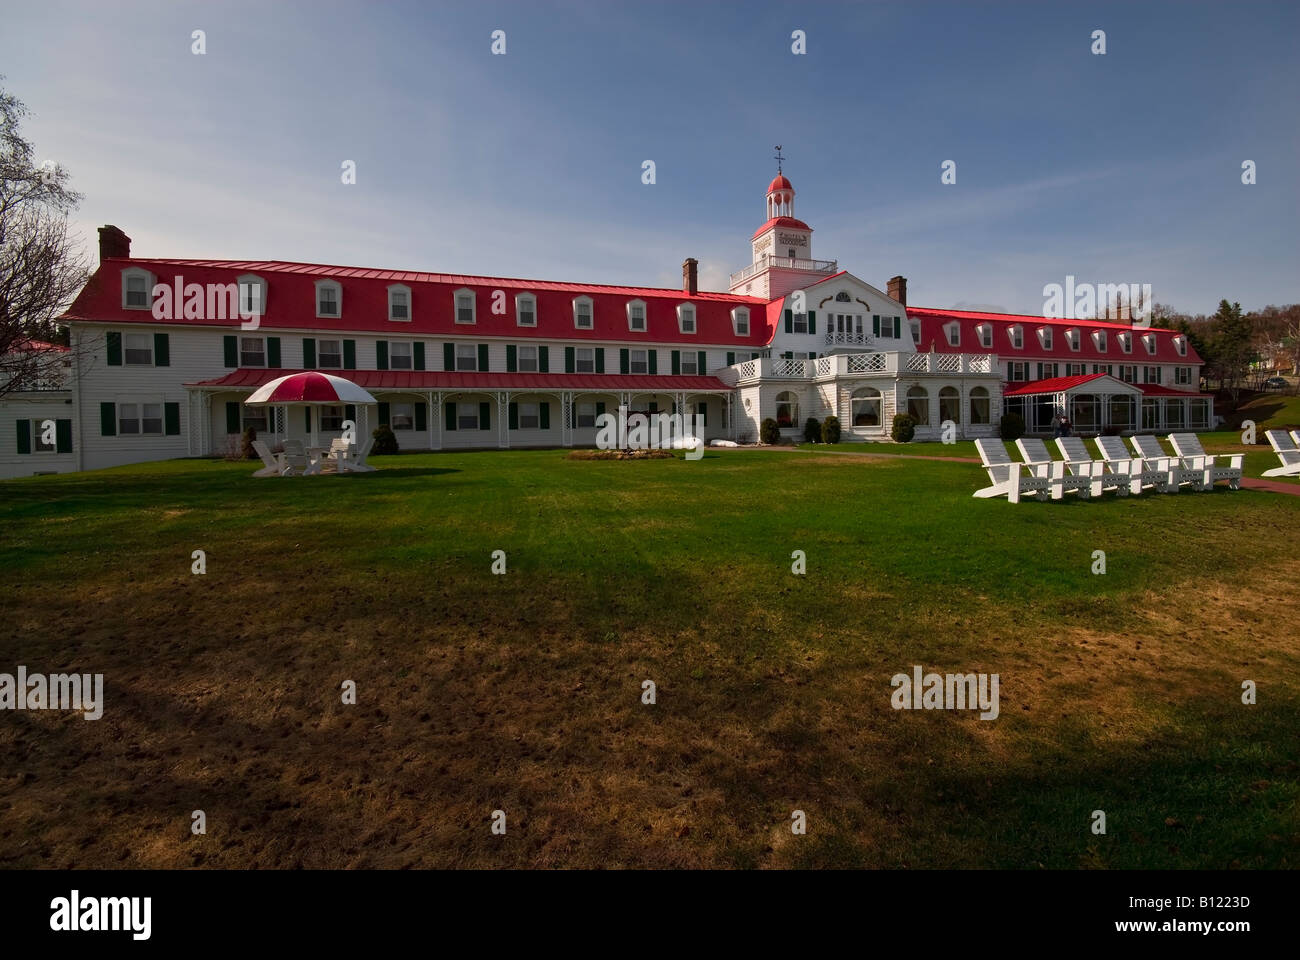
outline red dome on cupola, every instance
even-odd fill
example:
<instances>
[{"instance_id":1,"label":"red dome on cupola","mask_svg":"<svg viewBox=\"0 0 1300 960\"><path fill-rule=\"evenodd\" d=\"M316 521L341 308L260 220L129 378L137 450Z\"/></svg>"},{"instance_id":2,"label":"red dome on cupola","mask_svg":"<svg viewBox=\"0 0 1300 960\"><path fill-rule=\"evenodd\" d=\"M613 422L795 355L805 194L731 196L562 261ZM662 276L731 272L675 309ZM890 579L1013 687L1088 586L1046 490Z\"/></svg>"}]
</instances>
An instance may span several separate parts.
<instances>
[{"instance_id":1,"label":"red dome on cupola","mask_svg":"<svg viewBox=\"0 0 1300 960\"><path fill-rule=\"evenodd\" d=\"M778 174L771 182L767 190L769 194L779 190L793 190L792 183L782 174Z\"/></svg>"}]
</instances>

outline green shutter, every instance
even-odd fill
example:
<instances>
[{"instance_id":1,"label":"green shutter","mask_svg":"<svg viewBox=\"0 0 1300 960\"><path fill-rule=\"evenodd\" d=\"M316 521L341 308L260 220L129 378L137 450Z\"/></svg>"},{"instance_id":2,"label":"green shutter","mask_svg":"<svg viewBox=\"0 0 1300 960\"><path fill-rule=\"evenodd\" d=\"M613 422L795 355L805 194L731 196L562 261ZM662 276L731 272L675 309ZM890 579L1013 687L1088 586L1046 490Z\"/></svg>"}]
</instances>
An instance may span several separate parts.
<instances>
[{"instance_id":1,"label":"green shutter","mask_svg":"<svg viewBox=\"0 0 1300 960\"><path fill-rule=\"evenodd\" d=\"M697 375L705 375L706 371L707 360L705 351L699 351L697 355Z\"/></svg>"},{"instance_id":2,"label":"green shutter","mask_svg":"<svg viewBox=\"0 0 1300 960\"><path fill-rule=\"evenodd\" d=\"M378 402L378 423L382 425L386 424L390 424L390 404L386 402Z\"/></svg>"},{"instance_id":3,"label":"green shutter","mask_svg":"<svg viewBox=\"0 0 1300 960\"><path fill-rule=\"evenodd\" d=\"M267 364L269 368L276 369L282 367L281 346L281 339L278 337L267 337Z\"/></svg>"},{"instance_id":4,"label":"green shutter","mask_svg":"<svg viewBox=\"0 0 1300 960\"><path fill-rule=\"evenodd\" d=\"M448 431L453 431L457 429L457 424L456 403L452 402L444 403L444 428Z\"/></svg>"},{"instance_id":5,"label":"green shutter","mask_svg":"<svg viewBox=\"0 0 1300 960\"><path fill-rule=\"evenodd\" d=\"M540 429L545 430L550 430L550 402L542 402L540 405Z\"/></svg>"},{"instance_id":6,"label":"green shutter","mask_svg":"<svg viewBox=\"0 0 1300 960\"><path fill-rule=\"evenodd\" d=\"M549 350L547 345L542 345L538 347L538 355L539 371L543 373L549 372Z\"/></svg>"},{"instance_id":7,"label":"green shutter","mask_svg":"<svg viewBox=\"0 0 1300 960\"><path fill-rule=\"evenodd\" d=\"M478 363L477 368L479 372L489 372L489 344L478 344Z\"/></svg>"},{"instance_id":8,"label":"green shutter","mask_svg":"<svg viewBox=\"0 0 1300 960\"><path fill-rule=\"evenodd\" d=\"M349 404L345 406L345 419L353 421L354 425L356 422L356 405Z\"/></svg>"},{"instance_id":9,"label":"green shutter","mask_svg":"<svg viewBox=\"0 0 1300 960\"><path fill-rule=\"evenodd\" d=\"M116 436L116 412L114 403L102 402L100 404L101 430L101 436Z\"/></svg>"},{"instance_id":10,"label":"green shutter","mask_svg":"<svg viewBox=\"0 0 1300 960\"><path fill-rule=\"evenodd\" d=\"M680 375L680 352L674 349L671 353L671 372L673 376Z\"/></svg>"},{"instance_id":11,"label":"green shutter","mask_svg":"<svg viewBox=\"0 0 1300 960\"><path fill-rule=\"evenodd\" d=\"M508 404L508 429L513 431L518 429L518 405L515 401Z\"/></svg>"},{"instance_id":12,"label":"green shutter","mask_svg":"<svg viewBox=\"0 0 1300 960\"><path fill-rule=\"evenodd\" d=\"M697 412L701 418L701 427L707 427L707 402L702 401L697 403Z\"/></svg>"},{"instance_id":13,"label":"green shutter","mask_svg":"<svg viewBox=\"0 0 1300 960\"><path fill-rule=\"evenodd\" d=\"M873 315L873 336L878 337L880 336L880 319L879 315Z\"/></svg>"},{"instance_id":14,"label":"green shutter","mask_svg":"<svg viewBox=\"0 0 1300 960\"><path fill-rule=\"evenodd\" d=\"M513 344L508 344L506 348L506 368L507 372L517 372L517 347Z\"/></svg>"},{"instance_id":15,"label":"green shutter","mask_svg":"<svg viewBox=\"0 0 1300 960\"><path fill-rule=\"evenodd\" d=\"M605 353L604 348L599 347L595 349L595 372L602 375L605 371L604 360Z\"/></svg>"},{"instance_id":16,"label":"green shutter","mask_svg":"<svg viewBox=\"0 0 1300 960\"><path fill-rule=\"evenodd\" d=\"M620 373L626 375L630 373L630 354L629 349L621 348L619 352L620 356Z\"/></svg>"},{"instance_id":17,"label":"green shutter","mask_svg":"<svg viewBox=\"0 0 1300 960\"><path fill-rule=\"evenodd\" d=\"M164 402L164 431L165 435L179 435L181 432L180 421L180 404L177 402Z\"/></svg>"},{"instance_id":18,"label":"green shutter","mask_svg":"<svg viewBox=\"0 0 1300 960\"><path fill-rule=\"evenodd\" d=\"M346 339L343 342L343 356L344 368L351 370L356 369L356 340Z\"/></svg>"},{"instance_id":19,"label":"green shutter","mask_svg":"<svg viewBox=\"0 0 1300 960\"><path fill-rule=\"evenodd\" d=\"M304 369L314 369L316 365L316 340L313 338L304 338L302 342L303 352L303 363Z\"/></svg>"},{"instance_id":20,"label":"green shutter","mask_svg":"<svg viewBox=\"0 0 1300 960\"><path fill-rule=\"evenodd\" d=\"M575 347L565 347L565 372L570 374L575 372Z\"/></svg>"},{"instance_id":21,"label":"green shutter","mask_svg":"<svg viewBox=\"0 0 1300 960\"><path fill-rule=\"evenodd\" d=\"M731 366L735 364L735 352L727 352L726 357L726 365Z\"/></svg>"},{"instance_id":22,"label":"green shutter","mask_svg":"<svg viewBox=\"0 0 1300 960\"><path fill-rule=\"evenodd\" d=\"M122 344L120 332L108 332L106 335L107 359L107 365L119 366L122 365Z\"/></svg>"},{"instance_id":23,"label":"green shutter","mask_svg":"<svg viewBox=\"0 0 1300 960\"><path fill-rule=\"evenodd\" d=\"M652 349L648 351L648 373L652 375L657 375L657 350Z\"/></svg>"},{"instance_id":24,"label":"green shutter","mask_svg":"<svg viewBox=\"0 0 1300 960\"><path fill-rule=\"evenodd\" d=\"M71 419L58 419L56 422L56 452L61 453L72 453L72 423Z\"/></svg>"},{"instance_id":25,"label":"green shutter","mask_svg":"<svg viewBox=\"0 0 1300 960\"><path fill-rule=\"evenodd\" d=\"M238 434L240 431L240 404L237 402L229 401L225 403L226 417L226 434ZM311 410L308 407L308 416ZM311 426L308 422L308 430Z\"/></svg>"},{"instance_id":26,"label":"green shutter","mask_svg":"<svg viewBox=\"0 0 1300 960\"><path fill-rule=\"evenodd\" d=\"M308 435L311 435L312 425L312 411L310 406L304 408L305 418L305 430Z\"/></svg>"},{"instance_id":27,"label":"green shutter","mask_svg":"<svg viewBox=\"0 0 1300 960\"><path fill-rule=\"evenodd\" d=\"M455 345L452 343L444 343L444 371L453 371L456 369L455 358Z\"/></svg>"},{"instance_id":28,"label":"green shutter","mask_svg":"<svg viewBox=\"0 0 1300 960\"><path fill-rule=\"evenodd\" d=\"M787 308L784 312L784 323L785 333L789 334L793 332L793 311Z\"/></svg>"},{"instance_id":29,"label":"green shutter","mask_svg":"<svg viewBox=\"0 0 1300 960\"><path fill-rule=\"evenodd\" d=\"M479 402L479 430L490 430L490 402Z\"/></svg>"},{"instance_id":30,"label":"green shutter","mask_svg":"<svg viewBox=\"0 0 1300 960\"><path fill-rule=\"evenodd\" d=\"M596 415L598 417L602 415L606 412L606 403L598 401L595 405Z\"/></svg>"},{"instance_id":31,"label":"green shutter","mask_svg":"<svg viewBox=\"0 0 1300 960\"><path fill-rule=\"evenodd\" d=\"M165 333L154 333L154 365L158 367L165 367L170 365L169 342L169 334Z\"/></svg>"},{"instance_id":32,"label":"green shutter","mask_svg":"<svg viewBox=\"0 0 1300 960\"><path fill-rule=\"evenodd\" d=\"M17 454L31 454L31 424L29 420L23 419L16 421L17 435Z\"/></svg>"},{"instance_id":33,"label":"green shutter","mask_svg":"<svg viewBox=\"0 0 1300 960\"><path fill-rule=\"evenodd\" d=\"M239 366L238 343L237 338L232 335L223 336L224 367L229 368L235 368Z\"/></svg>"},{"instance_id":34,"label":"green shutter","mask_svg":"<svg viewBox=\"0 0 1300 960\"><path fill-rule=\"evenodd\" d=\"M425 346L423 342L416 342L413 346L413 366L416 371L423 371L426 369L425 356Z\"/></svg>"},{"instance_id":35,"label":"green shutter","mask_svg":"<svg viewBox=\"0 0 1300 960\"><path fill-rule=\"evenodd\" d=\"M808 310L808 334L816 334L816 321L815 319L816 315L814 310Z\"/></svg>"},{"instance_id":36,"label":"green shutter","mask_svg":"<svg viewBox=\"0 0 1300 960\"><path fill-rule=\"evenodd\" d=\"M388 361L388 342L381 340L376 342L376 370L386 370L389 368Z\"/></svg>"},{"instance_id":37,"label":"green shutter","mask_svg":"<svg viewBox=\"0 0 1300 960\"><path fill-rule=\"evenodd\" d=\"M423 402L419 402L415 404L415 430L420 432L427 431L428 427L427 414L427 404Z\"/></svg>"}]
</instances>

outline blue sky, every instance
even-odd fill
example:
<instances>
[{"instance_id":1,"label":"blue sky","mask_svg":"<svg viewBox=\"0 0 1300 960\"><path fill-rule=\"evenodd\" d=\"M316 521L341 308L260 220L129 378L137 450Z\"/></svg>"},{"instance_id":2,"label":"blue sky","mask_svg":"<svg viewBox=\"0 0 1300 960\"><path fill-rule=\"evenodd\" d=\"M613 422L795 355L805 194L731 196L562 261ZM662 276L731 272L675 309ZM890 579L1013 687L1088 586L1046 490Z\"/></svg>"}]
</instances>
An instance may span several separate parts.
<instances>
[{"instance_id":1,"label":"blue sky","mask_svg":"<svg viewBox=\"0 0 1300 960\"><path fill-rule=\"evenodd\" d=\"M1300 3L790 4L652 3L46 3L8 9L0 49L4 85L34 111L24 128L41 158L62 162L86 197L75 219L90 248L97 224L116 223L132 236L136 255L290 260L560 280L677 286L684 257L700 259L702 286L717 290L750 259L748 239L764 218L763 191L774 173L773 144L782 143L799 215L814 227L813 251L877 286L901 272L914 305L1041 312L1044 284L1078 281L1152 284L1154 299L1188 312L1211 312L1224 296L1248 308L1299 301ZM506 30L507 55L490 54L490 33ZM1107 55L1090 54L1092 30L1106 30ZM1258 184L1241 184L1241 161L1256 161ZM794 29L807 32L807 54L790 52ZM357 183L340 183L342 161L356 161ZM194 29L206 31L206 55L190 53ZM957 163L957 184L939 182L944 160ZM654 186L640 182L647 158L658 167Z\"/></svg>"}]
</instances>

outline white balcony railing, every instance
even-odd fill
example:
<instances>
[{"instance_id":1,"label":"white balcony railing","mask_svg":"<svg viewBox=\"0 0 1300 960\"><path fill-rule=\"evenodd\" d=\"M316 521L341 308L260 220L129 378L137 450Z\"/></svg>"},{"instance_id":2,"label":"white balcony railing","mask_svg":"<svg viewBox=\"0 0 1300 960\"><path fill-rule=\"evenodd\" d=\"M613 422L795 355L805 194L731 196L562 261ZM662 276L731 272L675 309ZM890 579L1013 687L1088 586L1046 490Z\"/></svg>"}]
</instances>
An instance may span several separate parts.
<instances>
[{"instance_id":1,"label":"white balcony railing","mask_svg":"<svg viewBox=\"0 0 1300 960\"><path fill-rule=\"evenodd\" d=\"M834 273L837 269L837 260L821 260L781 257L770 255L764 255L747 267L730 275L730 287L734 286L765 270L773 267L819 273Z\"/></svg>"},{"instance_id":2,"label":"white balcony railing","mask_svg":"<svg viewBox=\"0 0 1300 960\"><path fill-rule=\"evenodd\" d=\"M997 371L997 356L989 354L947 354L884 352L839 354L813 359L760 358L741 362L728 369L735 374L724 377L729 384L768 379L815 379L869 375L931 375L938 376L991 374Z\"/></svg>"}]
</instances>

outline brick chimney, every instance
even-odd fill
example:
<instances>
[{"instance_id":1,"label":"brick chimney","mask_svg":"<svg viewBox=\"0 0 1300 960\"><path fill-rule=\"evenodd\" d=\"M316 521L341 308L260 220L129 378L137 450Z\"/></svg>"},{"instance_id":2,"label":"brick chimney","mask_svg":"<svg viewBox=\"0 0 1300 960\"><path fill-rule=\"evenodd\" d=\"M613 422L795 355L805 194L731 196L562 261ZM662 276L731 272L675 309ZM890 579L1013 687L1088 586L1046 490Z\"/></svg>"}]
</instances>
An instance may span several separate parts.
<instances>
[{"instance_id":1,"label":"brick chimney","mask_svg":"<svg viewBox=\"0 0 1300 960\"><path fill-rule=\"evenodd\" d=\"M98 228L99 240L99 254L101 262L109 258L130 258L130 249L131 239L121 229L114 225L106 225Z\"/></svg>"},{"instance_id":2,"label":"brick chimney","mask_svg":"<svg viewBox=\"0 0 1300 960\"><path fill-rule=\"evenodd\" d=\"M900 275L889 279L887 287L887 293L890 298L895 300L905 307L907 304L907 279Z\"/></svg>"},{"instance_id":3,"label":"brick chimney","mask_svg":"<svg viewBox=\"0 0 1300 960\"><path fill-rule=\"evenodd\" d=\"M698 263L696 259L692 258L687 258L683 264L683 290L688 294L693 295L698 292Z\"/></svg>"}]
</instances>

